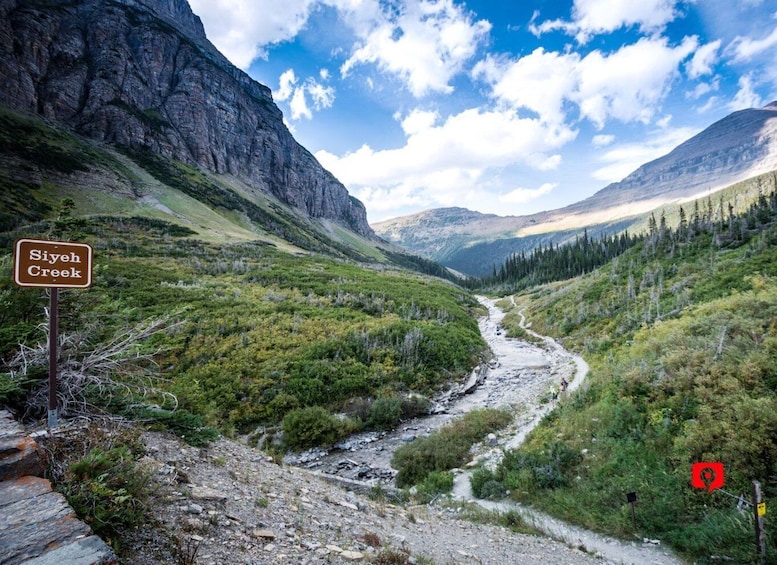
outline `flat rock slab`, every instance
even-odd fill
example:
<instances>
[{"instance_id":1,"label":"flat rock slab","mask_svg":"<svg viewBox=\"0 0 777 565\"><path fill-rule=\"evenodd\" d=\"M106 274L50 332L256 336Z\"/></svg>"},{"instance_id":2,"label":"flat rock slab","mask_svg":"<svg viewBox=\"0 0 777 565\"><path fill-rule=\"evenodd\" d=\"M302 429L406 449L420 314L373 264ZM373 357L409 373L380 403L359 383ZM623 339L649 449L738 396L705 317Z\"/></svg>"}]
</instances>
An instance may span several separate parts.
<instances>
[{"instance_id":1,"label":"flat rock slab","mask_svg":"<svg viewBox=\"0 0 777 565\"><path fill-rule=\"evenodd\" d=\"M44 473L45 465L41 449L34 440L26 436L23 429L13 420L8 412L0 411L0 565L105 565L118 563L116 555L104 541L93 535L90 527L79 519L62 494L53 491L49 480L32 475Z\"/></svg>"},{"instance_id":2,"label":"flat rock slab","mask_svg":"<svg viewBox=\"0 0 777 565\"><path fill-rule=\"evenodd\" d=\"M103 540L93 535L89 526L79 520L62 494L53 491L48 480L29 476L0 483L0 565L26 564L87 565L117 563L116 556Z\"/></svg>"}]
</instances>

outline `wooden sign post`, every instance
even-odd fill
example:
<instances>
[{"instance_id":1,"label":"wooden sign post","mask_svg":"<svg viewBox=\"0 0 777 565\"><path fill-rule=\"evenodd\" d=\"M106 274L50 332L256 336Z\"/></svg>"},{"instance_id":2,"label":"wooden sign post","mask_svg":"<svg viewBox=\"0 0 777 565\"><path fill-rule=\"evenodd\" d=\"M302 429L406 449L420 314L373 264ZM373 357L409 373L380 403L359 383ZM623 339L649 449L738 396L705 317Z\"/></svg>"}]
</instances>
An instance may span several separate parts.
<instances>
[{"instance_id":1,"label":"wooden sign post","mask_svg":"<svg viewBox=\"0 0 777 565\"><path fill-rule=\"evenodd\" d=\"M18 239L14 247L14 282L20 287L45 287L50 289L49 336L49 363L48 428L57 427L57 399L56 392L59 288L89 288L92 283L92 248L89 244L56 241L29 239Z\"/></svg>"}]
</instances>

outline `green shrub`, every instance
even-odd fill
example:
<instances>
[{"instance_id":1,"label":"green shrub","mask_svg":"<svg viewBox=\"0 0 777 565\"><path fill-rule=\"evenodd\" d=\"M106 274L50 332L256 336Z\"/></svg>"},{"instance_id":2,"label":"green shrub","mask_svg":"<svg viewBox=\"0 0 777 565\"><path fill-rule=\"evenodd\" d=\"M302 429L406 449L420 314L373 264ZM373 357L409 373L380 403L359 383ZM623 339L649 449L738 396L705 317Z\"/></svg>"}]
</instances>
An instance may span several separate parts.
<instances>
[{"instance_id":1,"label":"green shrub","mask_svg":"<svg viewBox=\"0 0 777 565\"><path fill-rule=\"evenodd\" d=\"M18 396L23 392L17 381L13 379L11 373L0 373L0 406L10 404L14 398Z\"/></svg>"},{"instance_id":2,"label":"green shrub","mask_svg":"<svg viewBox=\"0 0 777 565\"><path fill-rule=\"evenodd\" d=\"M512 420L512 416L505 411L492 409L482 409L473 411L425 438L420 438L409 444L401 446L392 456L392 466L399 471L395 480L398 486L403 487L419 483L432 471L445 471L464 465L469 459L469 451L473 444L481 440L488 434L505 426Z\"/></svg>"},{"instance_id":3,"label":"green shrub","mask_svg":"<svg viewBox=\"0 0 777 565\"><path fill-rule=\"evenodd\" d=\"M385 430L392 429L398 424L402 415L402 402L399 398L394 397L390 398L380 398L374 401L370 409L366 424L369 428Z\"/></svg>"},{"instance_id":4,"label":"green shrub","mask_svg":"<svg viewBox=\"0 0 777 565\"><path fill-rule=\"evenodd\" d=\"M80 518L89 524L97 535L110 538L147 521L150 473L138 466L129 447L121 446L106 450L95 448L88 452L84 458L70 466L67 481L63 486L62 491Z\"/></svg>"},{"instance_id":5,"label":"green shrub","mask_svg":"<svg viewBox=\"0 0 777 565\"><path fill-rule=\"evenodd\" d=\"M418 495L424 502L428 502L440 495L450 493L453 487L454 481L454 474L448 471L433 471L428 474L418 486Z\"/></svg>"},{"instance_id":6,"label":"green shrub","mask_svg":"<svg viewBox=\"0 0 777 565\"><path fill-rule=\"evenodd\" d=\"M219 435L217 429L203 425L203 418L184 409L180 408L174 411L158 409L144 409L138 417L145 420L151 420L152 427L166 429L179 436L190 445L197 447L204 447L218 439Z\"/></svg>"},{"instance_id":7,"label":"green shrub","mask_svg":"<svg viewBox=\"0 0 777 565\"><path fill-rule=\"evenodd\" d=\"M501 494L504 492L500 482L496 478L494 472L488 469L482 467L475 470L471 475L470 480L473 496L483 499L496 498L502 498Z\"/></svg>"},{"instance_id":8,"label":"green shrub","mask_svg":"<svg viewBox=\"0 0 777 565\"><path fill-rule=\"evenodd\" d=\"M401 419L412 419L427 414L431 406L431 401L426 397L414 394L407 398L403 398L401 402Z\"/></svg>"},{"instance_id":9,"label":"green shrub","mask_svg":"<svg viewBox=\"0 0 777 565\"><path fill-rule=\"evenodd\" d=\"M333 444L347 432L346 424L321 407L313 406L290 411L284 418L282 422L283 438L287 446L296 449L303 449L318 446L328 446Z\"/></svg>"}]
</instances>

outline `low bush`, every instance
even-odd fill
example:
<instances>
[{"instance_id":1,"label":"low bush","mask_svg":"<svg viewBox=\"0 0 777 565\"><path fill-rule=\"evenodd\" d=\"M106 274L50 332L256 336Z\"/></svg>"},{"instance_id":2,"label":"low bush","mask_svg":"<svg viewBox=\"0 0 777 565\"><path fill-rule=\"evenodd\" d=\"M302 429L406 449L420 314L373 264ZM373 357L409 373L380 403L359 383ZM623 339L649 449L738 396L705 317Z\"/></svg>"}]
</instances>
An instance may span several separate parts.
<instances>
[{"instance_id":1,"label":"low bush","mask_svg":"<svg viewBox=\"0 0 777 565\"><path fill-rule=\"evenodd\" d=\"M322 407L313 406L292 410L286 415L282 422L283 438L286 445L293 449L304 449L319 446L330 446L351 431L348 423L337 418Z\"/></svg>"},{"instance_id":2,"label":"low bush","mask_svg":"<svg viewBox=\"0 0 777 565\"><path fill-rule=\"evenodd\" d=\"M446 471L463 465L468 461L470 450L473 444L483 439L486 435L507 425L513 417L505 411L493 409L482 409L473 411L427 437L418 439L411 443L400 447L395 453L392 459L392 466L398 470L396 481L398 486L403 487L417 484L422 481L433 471Z\"/></svg>"},{"instance_id":3,"label":"low bush","mask_svg":"<svg viewBox=\"0 0 777 565\"><path fill-rule=\"evenodd\" d=\"M450 471L434 471L429 473L426 477L418 486L418 497L424 502L429 502L441 495L449 493L453 490L454 476Z\"/></svg>"},{"instance_id":4,"label":"low bush","mask_svg":"<svg viewBox=\"0 0 777 565\"><path fill-rule=\"evenodd\" d=\"M196 447L204 447L219 438L219 434L216 429L204 425L202 417L192 413L185 409L180 408L174 411L158 409L145 409L138 415L138 419L149 421L152 428L169 430L180 437L190 445Z\"/></svg>"},{"instance_id":5,"label":"low bush","mask_svg":"<svg viewBox=\"0 0 777 565\"><path fill-rule=\"evenodd\" d=\"M401 404L402 419L412 419L429 413L431 402L428 398L418 395L413 395L402 399Z\"/></svg>"},{"instance_id":6,"label":"low bush","mask_svg":"<svg viewBox=\"0 0 777 565\"><path fill-rule=\"evenodd\" d=\"M96 447L83 458L70 466L70 479L63 489L64 494L78 515L89 524L97 535L109 538L124 530L133 528L145 522L147 517L148 486L150 474L138 466L129 448L123 446L104 451Z\"/></svg>"},{"instance_id":7,"label":"low bush","mask_svg":"<svg viewBox=\"0 0 777 565\"><path fill-rule=\"evenodd\" d=\"M369 428L382 430L393 429L399 422L402 415L402 401L395 396L390 398L380 398L374 401L370 409L366 423Z\"/></svg>"},{"instance_id":8,"label":"low bush","mask_svg":"<svg viewBox=\"0 0 777 565\"><path fill-rule=\"evenodd\" d=\"M90 525L94 531L119 551L131 530L150 520L150 503L154 492L149 469L139 464L139 460L145 453L138 429L118 420L105 420L101 423L93 423L75 433L61 433L40 439L48 464L47 475L56 490L65 496L80 518Z\"/></svg>"}]
</instances>

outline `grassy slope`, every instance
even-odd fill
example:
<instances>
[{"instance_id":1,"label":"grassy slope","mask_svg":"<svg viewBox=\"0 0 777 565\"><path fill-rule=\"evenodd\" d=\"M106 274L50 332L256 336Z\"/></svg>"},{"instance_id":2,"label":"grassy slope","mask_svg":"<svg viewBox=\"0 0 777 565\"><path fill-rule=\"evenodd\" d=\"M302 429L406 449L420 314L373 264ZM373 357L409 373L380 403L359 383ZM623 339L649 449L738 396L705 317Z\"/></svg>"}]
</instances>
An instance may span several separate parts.
<instances>
[{"instance_id":1,"label":"grassy slope","mask_svg":"<svg viewBox=\"0 0 777 565\"><path fill-rule=\"evenodd\" d=\"M81 232L61 236L91 242L95 250L95 282L92 290L63 292L62 322L63 332L86 331L90 345L102 343L140 321L168 315L181 322L177 332L155 338L166 351L151 374L169 379L164 387L177 393L183 406L226 430L247 429L259 423L276 424L290 409L318 404L337 411L357 404L362 412L375 396L395 396L410 389L429 393L450 379L467 374L484 347L470 310L477 305L465 290L397 267L430 272L440 268L357 235L332 222L310 219L231 177L218 177L148 153L117 150L85 140L31 117L0 108L0 226L0 264L8 275L0 284L0 353L6 360L21 342L30 345L40 340L45 298L43 291L13 288L10 276L12 243L16 237L51 237L51 223L65 198L73 199L73 213L87 220ZM7 375L0 377L0 401L16 403L34 383L16 382Z\"/></svg>"},{"instance_id":2,"label":"grassy slope","mask_svg":"<svg viewBox=\"0 0 777 565\"><path fill-rule=\"evenodd\" d=\"M773 226L746 245L733 249L718 249L707 234L694 243L655 253L641 245L591 275L566 282L548 285L516 297L519 306L538 332L562 338L566 346L584 352L592 370L584 389L561 401L560 406L530 437L525 447L511 456L494 477L482 472L479 486L496 479L484 493L508 490L517 498L594 529L630 537L633 533L625 492L637 491L637 535L660 539L704 563L712 555L725 555L746 563L753 554L751 518L735 511L736 502L718 493L709 494L690 488L690 465L697 461L721 461L726 466L726 490L750 495L752 479L764 484L767 499L777 496L777 282L777 228ZM517 327L517 316L507 314L506 325ZM771 552L777 552L772 531Z\"/></svg>"},{"instance_id":3,"label":"grassy slope","mask_svg":"<svg viewBox=\"0 0 777 565\"><path fill-rule=\"evenodd\" d=\"M181 323L176 331L158 337L154 344L167 350L159 359L159 373L170 381L165 387L177 394L182 406L226 430L246 430L260 423L276 423L292 408L317 404L336 411L347 410L350 401L415 391L429 394L451 379L467 375L484 347L471 311L477 303L463 290L449 283L401 270L387 269L377 270L315 254L297 256L258 243L211 244L189 238L165 236L163 228L146 225L142 220L122 219L93 222L83 239L95 247L95 284L90 290L63 292L61 319L64 334L86 328L93 343L105 340L137 322L170 314ZM9 356L21 335L30 343L43 338L36 326L42 320L45 293L34 289L14 289L10 281L11 258L7 253L2 261L4 272L0 318L10 331L2 334L3 355Z\"/></svg>"},{"instance_id":4,"label":"grassy slope","mask_svg":"<svg viewBox=\"0 0 777 565\"><path fill-rule=\"evenodd\" d=\"M48 125L37 119L0 107L0 160L5 164L0 176L0 231L12 229L25 223L51 217L62 198L72 198L80 214L137 216L160 219L193 229L201 239L217 242L258 240L269 242L289 251L313 250L355 259L386 262L386 258L376 243L341 228L332 229L331 225L303 217L285 205L231 177L204 173L181 163L164 160L152 154L135 151L119 153L113 148L97 144Z\"/></svg>"}]
</instances>

